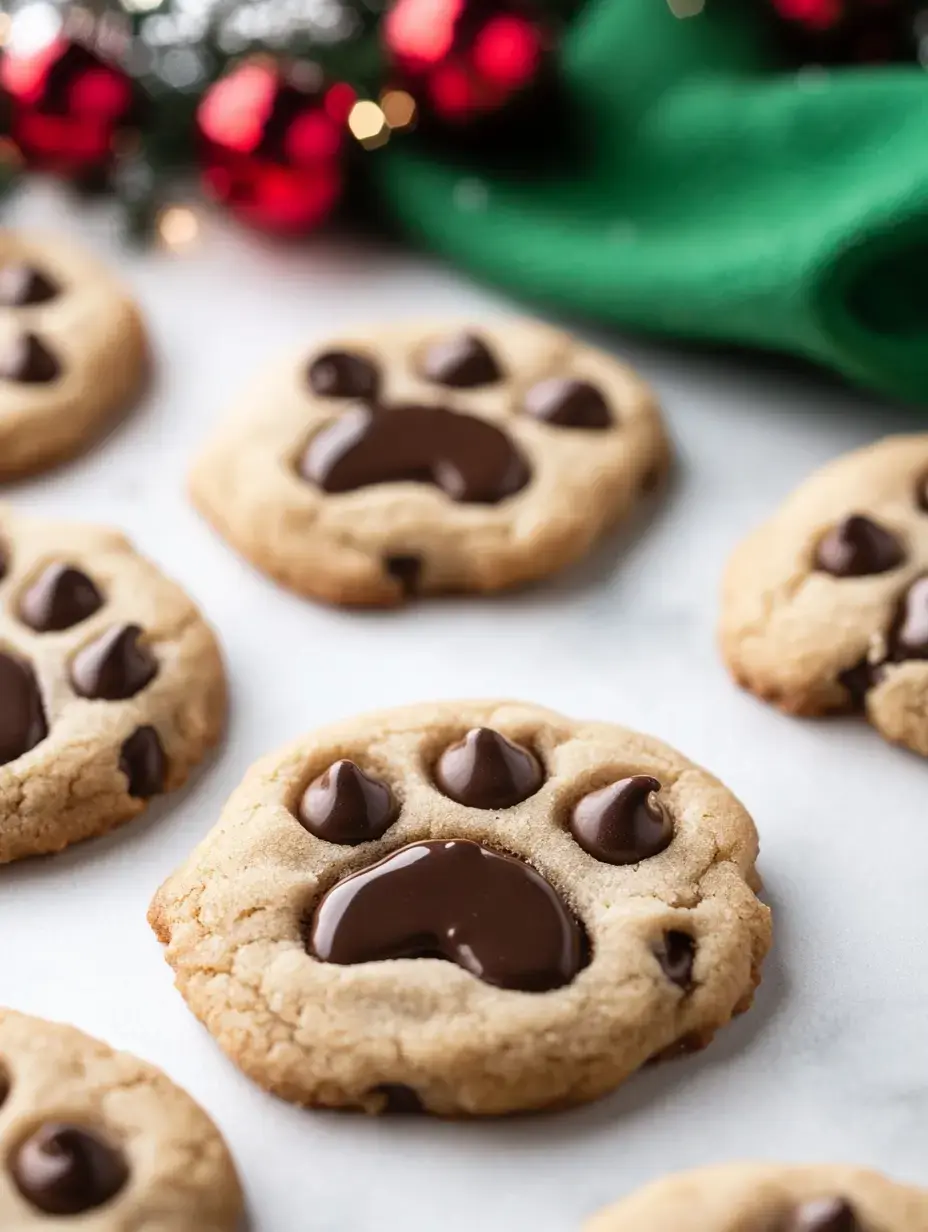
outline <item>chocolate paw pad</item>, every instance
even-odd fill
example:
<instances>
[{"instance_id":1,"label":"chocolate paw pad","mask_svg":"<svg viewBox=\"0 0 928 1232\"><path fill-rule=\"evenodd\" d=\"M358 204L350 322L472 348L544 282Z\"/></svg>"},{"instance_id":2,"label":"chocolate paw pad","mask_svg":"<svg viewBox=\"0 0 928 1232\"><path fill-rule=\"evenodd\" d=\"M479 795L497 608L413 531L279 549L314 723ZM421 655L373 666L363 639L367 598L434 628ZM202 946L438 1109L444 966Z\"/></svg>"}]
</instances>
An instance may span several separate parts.
<instances>
[{"instance_id":1,"label":"chocolate paw pad","mask_svg":"<svg viewBox=\"0 0 928 1232\"><path fill-rule=\"evenodd\" d=\"M41 521L0 512L0 863L53 851L108 830L140 812L151 798L179 786L219 736L225 713L224 673L214 637L189 599L116 533L96 527Z\"/></svg>"},{"instance_id":2,"label":"chocolate paw pad","mask_svg":"<svg viewBox=\"0 0 928 1232\"><path fill-rule=\"evenodd\" d=\"M146 342L138 309L115 279L91 257L61 242L12 231L0 231L0 479L38 470L71 455L93 440L114 413L123 410L139 391L146 371Z\"/></svg>"},{"instance_id":3,"label":"chocolate paw pad","mask_svg":"<svg viewBox=\"0 0 928 1232\"><path fill-rule=\"evenodd\" d=\"M716 1029L749 1005L769 942L769 912L755 897L757 837L751 819L721 784L663 744L606 723L578 723L537 707L515 703L440 703L383 712L321 730L255 766L228 804L216 828L156 895L149 916L188 1004L244 1071L266 1088L302 1104L457 1115L492 1114L580 1102L611 1089L652 1058L707 1043ZM232 1005L241 1033L223 1030Z\"/></svg>"},{"instance_id":4,"label":"chocolate paw pad","mask_svg":"<svg viewBox=\"0 0 928 1232\"><path fill-rule=\"evenodd\" d=\"M235 1168L218 1130L195 1102L157 1069L125 1053L120 1053L72 1028L0 1008L0 1227L11 1230L66 1226L67 1222L101 1232L116 1232L145 1227L235 1232L244 1201ZM196 1168L177 1169L177 1159L196 1159Z\"/></svg>"},{"instance_id":5,"label":"chocolate paw pad","mask_svg":"<svg viewBox=\"0 0 928 1232\"><path fill-rule=\"evenodd\" d=\"M803 484L773 518L747 538L733 554L725 579L721 623L721 644L731 672L746 688L796 714L814 714L859 709L886 738L928 756L928 435L890 438L834 461Z\"/></svg>"},{"instance_id":6,"label":"chocolate paw pad","mask_svg":"<svg viewBox=\"0 0 928 1232\"><path fill-rule=\"evenodd\" d=\"M928 1227L928 1191L897 1183L874 1171L845 1165L800 1166L769 1164L729 1164L668 1176L641 1189L593 1217L584 1226L584 1232L652 1232L656 1229L686 1228L688 1232L730 1232L733 1228L771 1232L913 1232L914 1228Z\"/></svg>"},{"instance_id":7,"label":"chocolate paw pad","mask_svg":"<svg viewBox=\"0 0 928 1232\"><path fill-rule=\"evenodd\" d=\"M667 466L668 447L659 412L651 392L628 367L558 331L528 320L497 325L393 328L319 344L268 373L245 395L240 413L221 428L194 468L190 489L199 508L230 542L261 569L303 594L343 604L394 605L417 595L454 591L491 591L545 575L582 556L605 530L627 515Z\"/></svg>"}]
</instances>

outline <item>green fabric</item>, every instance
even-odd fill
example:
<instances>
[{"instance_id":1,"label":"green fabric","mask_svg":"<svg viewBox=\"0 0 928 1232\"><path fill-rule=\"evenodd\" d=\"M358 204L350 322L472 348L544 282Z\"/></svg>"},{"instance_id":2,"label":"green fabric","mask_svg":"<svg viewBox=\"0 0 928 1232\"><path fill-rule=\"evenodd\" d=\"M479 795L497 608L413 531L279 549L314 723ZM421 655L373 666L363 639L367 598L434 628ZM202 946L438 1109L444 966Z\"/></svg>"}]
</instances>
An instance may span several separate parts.
<instances>
[{"instance_id":1,"label":"green fabric","mask_svg":"<svg viewBox=\"0 0 928 1232\"><path fill-rule=\"evenodd\" d=\"M922 69L837 70L829 74L783 74L770 63L769 40L751 19L759 0L740 0L736 10L711 0L702 16L677 20L663 0L589 0L561 47L562 71L573 104L574 166L556 173L500 174L478 164L448 164L404 142L393 142L374 169L389 207L408 233L475 273L552 308L660 334L776 348L831 366L852 379L904 398L928 398L928 82ZM472 175L488 188L484 202L464 180Z\"/></svg>"}]
</instances>

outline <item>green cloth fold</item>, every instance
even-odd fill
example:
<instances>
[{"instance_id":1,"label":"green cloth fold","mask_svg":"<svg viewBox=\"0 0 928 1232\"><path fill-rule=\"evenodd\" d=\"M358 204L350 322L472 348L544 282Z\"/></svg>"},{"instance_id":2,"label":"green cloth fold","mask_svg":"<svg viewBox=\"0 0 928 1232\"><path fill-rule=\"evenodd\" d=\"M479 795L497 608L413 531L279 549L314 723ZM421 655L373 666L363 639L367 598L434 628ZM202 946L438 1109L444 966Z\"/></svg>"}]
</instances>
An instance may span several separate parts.
<instances>
[{"instance_id":1,"label":"green cloth fold","mask_svg":"<svg viewBox=\"0 0 928 1232\"><path fill-rule=\"evenodd\" d=\"M853 380L906 399L928 399L928 77L918 68L782 72L773 65L764 31L741 0L738 10L710 0L704 14L684 20L674 18L664 0L590 0L564 41L560 57L578 141L570 169L505 175L477 165L446 164L399 141L386 150L374 169L386 202L407 232L481 277L554 308L658 334L774 348L829 365Z\"/></svg>"}]
</instances>

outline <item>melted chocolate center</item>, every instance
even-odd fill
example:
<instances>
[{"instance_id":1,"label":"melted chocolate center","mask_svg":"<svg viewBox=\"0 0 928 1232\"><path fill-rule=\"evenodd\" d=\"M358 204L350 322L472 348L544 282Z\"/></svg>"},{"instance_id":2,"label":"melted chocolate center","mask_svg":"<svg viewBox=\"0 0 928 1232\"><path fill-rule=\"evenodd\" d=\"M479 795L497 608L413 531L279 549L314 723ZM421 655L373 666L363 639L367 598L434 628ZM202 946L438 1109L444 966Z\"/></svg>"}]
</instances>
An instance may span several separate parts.
<instances>
[{"instance_id":1,"label":"melted chocolate center","mask_svg":"<svg viewBox=\"0 0 928 1232\"><path fill-rule=\"evenodd\" d=\"M402 958L438 958L453 962L485 982L508 989L541 992L568 984L586 962L585 934L550 884L525 862L492 851L470 840L416 842L336 884L321 900L310 925L309 948L321 961L345 965Z\"/></svg>"},{"instance_id":2,"label":"melted chocolate center","mask_svg":"<svg viewBox=\"0 0 928 1232\"><path fill-rule=\"evenodd\" d=\"M456 502L495 504L520 491L530 480L529 466L508 435L484 419L438 407L403 404L378 408L358 405L312 437L298 467L303 477L330 493L348 492L374 484L409 481L434 485Z\"/></svg>"}]
</instances>

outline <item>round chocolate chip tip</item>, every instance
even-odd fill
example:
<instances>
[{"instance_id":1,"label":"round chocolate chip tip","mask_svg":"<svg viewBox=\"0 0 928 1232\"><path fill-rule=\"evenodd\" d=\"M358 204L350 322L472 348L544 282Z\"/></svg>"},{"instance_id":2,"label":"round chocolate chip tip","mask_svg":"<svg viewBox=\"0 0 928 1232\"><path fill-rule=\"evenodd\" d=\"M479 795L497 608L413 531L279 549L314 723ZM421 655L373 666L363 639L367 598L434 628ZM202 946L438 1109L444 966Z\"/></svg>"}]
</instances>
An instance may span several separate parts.
<instances>
[{"instance_id":1,"label":"round chocolate chip tip","mask_svg":"<svg viewBox=\"0 0 928 1232\"><path fill-rule=\"evenodd\" d=\"M500 733L488 728L474 728L467 732L463 739L445 749L435 767L435 782L443 794L465 806L489 810L504 809L514 806L537 792L544 780L544 773L538 760L529 750L509 740Z\"/></svg>"},{"instance_id":2,"label":"round chocolate chip tip","mask_svg":"<svg viewBox=\"0 0 928 1232\"><path fill-rule=\"evenodd\" d=\"M44 1124L22 1142L10 1159L10 1172L20 1193L36 1209L48 1215L74 1216L101 1207L117 1195L127 1182L129 1170L123 1154L91 1130L75 1124L53 1122Z\"/></svg>"},{"instance_id":3,"label":"round chocolate chip tip","mask_svg":"<svg viewBox=\"0 0 928 1232\"><path fill-rule=\"evenodd\" d=\"M453 388L474 388L496 383L502 379L502 369L486 342L474 333L464 331L457 334L437 339L427 346L422 358L421 373L427 380Z\"/></svg>"},{"instance_id":4,"label":"round chocolate chip tip","mask_svg":"<svg viewBox=\"0 0 928 1232\"><path fill-rule=\"evenodd\" d=\"M659 781L647 775L635 775L617 781L585 796L574 806L570 819L570 830L579 845L597 860L614 865L634 864L658 854L670 845L673 837L673 825L668 812L655 795L662 789Z\"/></svg>"},{"instance_id":5,"label":"round chocolate chip tip","mask_svg":"<svg viewBox=\"0 0 928 1232\"><path fill-rule=\"evenodd\" d=\"M12 382L26 384L40 384L49 383L57 379L61 373L61 365L54 354L38 336L27 332L12 336L0 349L0 379Z\"/></svg>"},{"instance_id":6,"label":"round chocolate chip tip","mask_svg":"<svg viewBox=\"0 0 928 1232\"><path fill-rule=\"evenodd\" d=\"M164 789L167 771L167 761L161 741L155 728L149 725L138 727L126 740L120 749L119 769L126 776L128 796L138 799L148 799L161 793Z\"/></svg>"},{"instance_id":7,"label":"round chocolate chip tip","mask_svg":"<svg viewBox=\"0 0 928 1232\"><path fill-rule=\"evenodd\" d=\"M332 350L319 355L309 364L308 379L312 391L320 397L372 399L377 396L380 383L380 373L378 367L371 359L357 352Z\"/></svg>"},{"instance_id":8,"label":"round chocolate chip tip","mask_svg":"<svg viewBox=\"0 0 928 1232\"><path fill-rule=\"evenodd\" d=\"M785 1232L864 1232L853 1207L846 1199L837 1196L818 1198L802 1203L794 1212Z\"/></svg>"},{"instance_id":9,"label":"round chocolate chip tip","mask_svg":"<svg viewBox=\"0 0 928 1232\"><path fill-rule=\"evenodd\" d=\"M526 393L523 404L523 411L531 417L555 426L595 430L609 428L614 420L608 404L601 390L590 382L567 377L551 377L531 387Z\"/></svg>"},{"instance_id":10,"label":"round chocolate chip tip","mask_svg":"<svg viewBox=\"0 0 928 1232\"><path fill-rule=\"evenodd\" d=\"M158 673L158 663L152 652L139 641L143 631L136 624L113 626L78 652L71 665L71 680L76 692L87 699L122 700L136 696Z\"/></svg>"},{"instance_id":11,"label":"round chocolate chip tip","mask_svg":"<svg viewBox=\"0 0 928 1232\"><path fill-rule=\"evenodd\" d=\"M19 608L20 619L36 632L62 631L79 623L100 609L104 600L95 584L83 571L64 563L53 563L45 568L23 595Z\"/></svg>"},{"instance_id":12,"label":"round chocolate chip tip","mask_svg":"<svg viewBox=\"0 0 928 1232\"><path fill-rule=\"evenodd\" d=\"M868 517L857 513L845 518L830 530L819 542L815 556L816 569L838 578L845 578L877 575L894 569L905 560L905 549L896 535Z\"/></svg>"},{"instance_id":13,"label":"round chocolate chip tip","mask_svg":"<svg viewBox=\"0 0 928 1232\"><path fill-rule=\"evenodd\" d=\"M309 784L300 802L298 818L306 829L320 839L342 845L355 845L380 838L393 823L398 815L398 807L389 787L380 780L366 773L355 763L346 758L335 762Z\"/></svg>"},{"instance_id":14,"label":"round chocolate chip tip","mask_svg":"<svg viewBox=\"0 0 928 1232\"><path fill-rule=\"evenodd\" d=\"M45 303L57 297L60 292L59 286L48 276L38 269L22 262L15 262L4 265L0 270L0 305L7 307L25 307Z\"/></svg>"}]
</instances>

